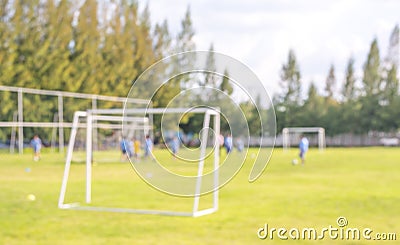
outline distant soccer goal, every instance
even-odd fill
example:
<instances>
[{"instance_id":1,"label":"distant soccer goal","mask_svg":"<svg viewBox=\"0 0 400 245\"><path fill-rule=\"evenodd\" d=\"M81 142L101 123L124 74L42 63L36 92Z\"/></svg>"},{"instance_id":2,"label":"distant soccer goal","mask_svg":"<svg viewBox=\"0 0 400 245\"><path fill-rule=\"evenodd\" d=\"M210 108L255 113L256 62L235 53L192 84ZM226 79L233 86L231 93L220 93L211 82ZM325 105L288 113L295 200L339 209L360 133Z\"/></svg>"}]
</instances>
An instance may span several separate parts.
<instances>
[{"instance_id":1,"label":"distant soccer goal","mask_svg":"<svg viewBox=\"0 0 400 245\"><path fill-rule=\"evenodd\" d=\"M303 134L317 134L317 135L316 139L319 150L322 150L326 148L325 137L325 129L321 127L287 127L282 130L282 145L284 150L290 149L291 145L297 145L300 139L298 138Z\"/></svg>"},{"instance_id":2,"label":"distant soccer goal","mask_svg":"<svg viewBox=\"0 0 400 245\"><path fill-rule=\"evenodd\" d=\"M68 148L63 179L59 198L58 207L62 209L75 209L97 211L122 212L144 214L153 214L179 216L188 216L197 217L215 212L218 208L218 179L219 157L219 147L213 149L213 177L212 208L199 209L199 204L201 193L203 171L206 157L206 148L210 129L215 133L212 139L213 145L218 145L218 140L216 136L220 134L220 116L219 111L209 108L198 108L194 109L178 108L152 108L142 109L135 109L124 110L118 109L101 109L75 112ZM124 131L124 137L130 137L136 134L137 129L147 135L152 130L151 119L153 114L173 114L179 113L183 114L189 112L203 114L204 116L203 128L200 137L202 143L199 150L200 154L196 179L193 187L193 203L191 211L182 211L159 210L128 208L114 207L102 207L90 205L81 205L77 202L65 203L65 200L70 172L71 164L74 151L74 146L78 128L84 124L86 125L86 146L85 200L86 204L92 203L92 184L93 152L92 148L93 144L93 137L92 132L94 127L104 126L104 123L98 123L101 121L112 121L119 122L121 125L112 124L114 128L121 127L123 121ZM136 115L148 115L145 117L139 117ZM210 125L211 118L214 119ZM158 176L155 174L154 179ZM121 187L126 189L126 186Z\"/></svg>"}]
</instances>

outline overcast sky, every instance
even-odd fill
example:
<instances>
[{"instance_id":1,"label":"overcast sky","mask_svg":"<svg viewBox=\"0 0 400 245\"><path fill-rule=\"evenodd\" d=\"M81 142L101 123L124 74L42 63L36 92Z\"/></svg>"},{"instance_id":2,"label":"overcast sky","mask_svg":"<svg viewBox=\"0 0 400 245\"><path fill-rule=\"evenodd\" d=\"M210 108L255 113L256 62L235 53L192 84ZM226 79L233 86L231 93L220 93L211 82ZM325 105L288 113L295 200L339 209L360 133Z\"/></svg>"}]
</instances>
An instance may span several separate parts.
<instances>
[{"instance_id":1,"label":"overcast sky","mask_svg":"<svg viewBox=\"0 0 400 245\"><path fill-rule=\"evenodd\" d=\"M167 19L171 32L175 35L180 29L180 21L184 16L187 6L190 5L193 23L196 31L195 41L198 50L208 50L210 43L214 43L214 50L233 57L248 65L255 72L271 95L279 90L278 82L281 66L287 59L288 50L293 48L299 61L303 84L303 91L307 91L309 82L313 80L322 92L330 64L335 64L338 90L342 85L346 63L351 55L355 58L355 64L359 77L373 37L377 37L381 53L381 57L386 55L390 33L396 24L400 23L400 0L305 0L299 1L289 0L150 0L148 2L153 24ZM147 2L140 1L141 7Z\"/></svg>"}]
</instances>

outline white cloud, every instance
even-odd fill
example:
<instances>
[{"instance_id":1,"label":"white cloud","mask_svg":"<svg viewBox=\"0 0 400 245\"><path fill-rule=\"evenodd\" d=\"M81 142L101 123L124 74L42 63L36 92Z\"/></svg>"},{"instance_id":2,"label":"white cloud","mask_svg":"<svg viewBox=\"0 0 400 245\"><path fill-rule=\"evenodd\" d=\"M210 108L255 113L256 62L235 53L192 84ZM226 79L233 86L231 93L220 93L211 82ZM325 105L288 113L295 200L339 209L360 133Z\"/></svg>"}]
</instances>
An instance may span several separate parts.
<instances>
[{"instance_id":1,"label":"white cloud","mask_svg":"<svg viewBox=\"0 0 400 245\"><path fill-rule=\"evenodd\" d=\"M215 51L229 55L240 60L249 66L265 84L270 93L274 93L278 91L277 83L281 66L285 62L290 48L295 50L300 66L304 83L303 91L307 91L309 81L314 79L322 93L324 81L331 62L336 66L338 86L342 83L344 70L350 55L356 59L355 64L359 74L366 57L370 44L374 36L378 38L382 56L386 54L389 35L395 24L400 23L400 16L397 12L400 8L400 1L392 0L332 0L328 1L310 0L297 1L289 0L254 0L242 1L222 0L218 1L204 0L200 1L188 0L184 1L172 0L168 1L156 0L151 0L149 4L152 20L156 23L168 18L171 31L176 34L180 28L180 21L184 15L187 5L191 6L193 23L196 30L196 44L199 49L206 50L212 41Z\"/></svg>"}]
</instances>

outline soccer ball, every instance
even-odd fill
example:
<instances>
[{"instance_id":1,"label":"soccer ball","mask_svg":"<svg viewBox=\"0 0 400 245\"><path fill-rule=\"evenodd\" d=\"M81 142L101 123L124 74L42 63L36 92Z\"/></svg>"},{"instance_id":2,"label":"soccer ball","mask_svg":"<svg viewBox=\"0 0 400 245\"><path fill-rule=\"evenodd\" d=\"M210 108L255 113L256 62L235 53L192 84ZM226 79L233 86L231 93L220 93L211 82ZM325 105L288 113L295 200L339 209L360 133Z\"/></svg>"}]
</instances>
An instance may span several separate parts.
<instances>
[{"instance_id":1,"label":"soccer ball","mask_svg":"<svg viewBox=\"0 0 400 245\"><path fill-rule=\"evenodd\" d=\"M27 195L27 200L31 201L35 201L36 199L35 195L31 194Z\"/></svg>"},{"instance_id":2,"label":"soccer ball","mask_svg":"<svg viewBox=\"0 0 400 245\"><path fill-rule=\"evenodd\" d=\"M293 159L292 162L293 165L297 165L298 164L298 160L297 159Z\"/></svg>"}]
</instances>

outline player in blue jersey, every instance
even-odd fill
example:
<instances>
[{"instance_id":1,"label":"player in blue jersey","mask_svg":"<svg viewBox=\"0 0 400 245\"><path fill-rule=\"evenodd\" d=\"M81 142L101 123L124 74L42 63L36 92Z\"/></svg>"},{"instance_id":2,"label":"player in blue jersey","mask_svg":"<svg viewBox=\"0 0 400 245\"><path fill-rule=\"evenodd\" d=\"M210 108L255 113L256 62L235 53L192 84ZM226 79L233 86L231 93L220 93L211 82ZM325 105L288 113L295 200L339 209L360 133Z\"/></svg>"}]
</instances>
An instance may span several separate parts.
<instances>
[{"instance_id":1,"label":"player in blue jersey","mask_svg":"<svg viewBox=\"0 0 400 245\"><path fill-rule=\"evenodd\" d=\"M36 161L40 160L40 151L42 146L42 142L38 135L35 135L31 141L30 143L33 149L34 155L34 161Z\"/></svg>"},{"instance_id":2,"label":"player in blue jersey","mask_svg":"<svg viewBox=\"0 0 400 245\"><path fill-rule=\"evenodd\" d=\"M309 146L309 142L307 138L303 135L302 135L300 140L299 147L300 152L299 155L300 159L301 157L302 163L303 164L305 164L305 157L306 153L308 150Z\"/></svg>"}]
</instances>

